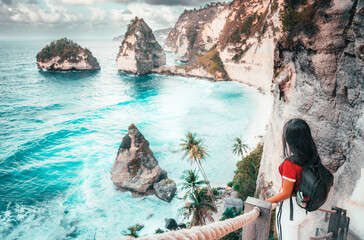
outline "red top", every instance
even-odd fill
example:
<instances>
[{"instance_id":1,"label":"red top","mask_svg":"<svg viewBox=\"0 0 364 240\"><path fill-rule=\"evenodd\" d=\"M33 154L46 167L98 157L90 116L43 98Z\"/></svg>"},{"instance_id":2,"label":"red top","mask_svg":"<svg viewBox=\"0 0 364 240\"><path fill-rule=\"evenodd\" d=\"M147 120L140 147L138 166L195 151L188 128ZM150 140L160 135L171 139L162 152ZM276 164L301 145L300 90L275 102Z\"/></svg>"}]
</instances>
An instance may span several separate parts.
<instances>
[{"instance_id":1,"label":"red top","mask_svg":"<svg viewBox=\"0 0 364 240\"><path fill-rule=\"evenodd\" d=\"M293 162L292 160L288 159L282 163L279 167L279 172L282 177L282 182L283 184L283 179L285 179L292 182L295 182L294 188L294 192L298 191L301 181L302 167L294 163Z\"/></svg>"}]
</instances>

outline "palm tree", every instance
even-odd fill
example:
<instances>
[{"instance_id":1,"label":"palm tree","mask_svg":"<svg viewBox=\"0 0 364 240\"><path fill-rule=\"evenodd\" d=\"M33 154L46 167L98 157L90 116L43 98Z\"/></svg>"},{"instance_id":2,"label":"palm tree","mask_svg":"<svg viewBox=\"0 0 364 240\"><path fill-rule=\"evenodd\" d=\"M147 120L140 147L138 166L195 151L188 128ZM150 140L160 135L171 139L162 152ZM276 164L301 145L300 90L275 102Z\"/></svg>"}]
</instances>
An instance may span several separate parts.
<instances>
[{"instance_id":1,"label":"palm tree","mask_svg":"<svg viewBox=\"0 0 364 240\"><path fill-rule=\"evenodd\" d=\"M203 145L203 140L199 138L196 138L196 134L192 134L191 132L188 132L185 139L181 139L182 143L179 145L183 148L181 150L185 152L184 154L184 158L186 158L189 154L189 159L191 164L196 163L205 180L208 187L210 193L215 203L215 198L211 189L211 187L203 168L201 162L201 160L205 160L206 156L208 155L206 151L206 149Z\"/></svg>"},{"instance_id":2,"label":"palm tree","mask_svg":"<svg viewBox=\"0 0 364 240\"><path fill-rule=\"evenodd\" d=\"M187 190L185 195L182 200L186 200L187 197L194 192L197 188L201 188L203 185L208 183L207 181L203 180L199 180L199 177L197 172L195 171L197 170L187 170L189 171L185 171L186 175L182 177L186 180L185 181L183 184L182 189L186 189Z\"/></svg>"},{"instance_id":3,"label":"palm tree","mask_svg":"<svg viewBox=\"0 0 364 240\"><path fill-rule=\"evenodd\" d=\"M241 139L241 138L238 137L234 139L234 142L232 150L233 153L241 157L243 157L245 151L245 154L249 153L246 151L249 149L248 145L243 143Z\"/></svg>"},{"instance_id":4,"label":"palm tree","mask_svg":"<svg viewBox=\"0 0 364 240\"><path fill-rule=\"evenodd\" d=\"M133 237L135 238L138 238L139 236L139 231L144 228L144 225L141 225L137 224L135 225L128 228L128 229L130 232L123 235Z\"/></svg>"},{"instance_id":5,"label":"palm tree","mask_svg":"<svg viewBox=\"0 0 364 240\"><path fill-rule=\"evenodd\" d=\"M211 197L207 194L208 190L207 188L196 188L194 192L189 195L189 196L192 201L193 202L187 202L185 206L180 209L181 213L185 215L185 219L189 219L192 214L192 218L189 227L190 228L194 226L201 226L206 224L206 218L213 222L214 220L211 215L211 212L217 212L216 207L213 205Z\"/></svg>"}]
</instances>

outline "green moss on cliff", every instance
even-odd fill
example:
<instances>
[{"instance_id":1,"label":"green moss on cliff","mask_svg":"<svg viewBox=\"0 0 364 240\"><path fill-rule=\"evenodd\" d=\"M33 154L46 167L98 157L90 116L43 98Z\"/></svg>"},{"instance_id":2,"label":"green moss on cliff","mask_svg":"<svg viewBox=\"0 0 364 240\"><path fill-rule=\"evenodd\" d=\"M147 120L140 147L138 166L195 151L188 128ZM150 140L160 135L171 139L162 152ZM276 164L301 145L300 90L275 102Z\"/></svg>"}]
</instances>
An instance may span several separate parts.
<instances>
[{"instance_id":1,"label":"green moss on cliff","mask_svg":"<svg viewBox=\"0 0 364 240\"><path fill-rule=\"evenodd\" d=\"M187 28L186 32L186 36L188 40L188 48L190 51L193 47L197 38L198 33L197 30L197 26L191 25L190 24Z\"/></svg>"},{"instance_id":2,"label":"green moss on cliff","mask_svg":"<svg viewBox=\"0 0 364 240\"><path fill-rule=\"evenodd\" d=\"M293 38L301 33L301 32L305 34L309 37L311 37L318 31L318 27L314 19L318 9L327 7L330 4L331 0L316 0L312 3L307 3L307 0L285 0L285 9L281 15L280 19L282 23L282 30L285 35L285 44L291 47L293 46Z\"/></svg>"},{"instance_id":3,"label":"green moss on cliff","mask_svg":"<svg viewBox=\"0 0 364 240\"><path fill-rule=\"evenodd\" d=\"M219 52L216 47L215 45L213 48L209 50L206 54L199 56L197 59L198 64L208 71L210 74L216 76L220 74L221 78L225 79L227 78L227 74L224 67L223 63L220 57Z\"/></svg>"},{"instance_id":4,"label":"green moss on cliff","mask_svg":"<svg viewBox=\"0 0 364 240\"><path fill-rule=\"evenodd\" d=\"M268 27L268 23L266 21L269 8L268 8L262 13L256 12L252 14L247 14L245 5L243 3L237 11L234 19L229 21L226 23L219 40L224 49L229 43L237 47L235 49L236 53L232 60L239 61L244 54L249 48L251 46L245 45L248 39L254 36L256 36L259 42L266 31ZM277 4L274 2L270 4ZM273 6L274 9L276 6Z\"/></svg>"}]
</instances>

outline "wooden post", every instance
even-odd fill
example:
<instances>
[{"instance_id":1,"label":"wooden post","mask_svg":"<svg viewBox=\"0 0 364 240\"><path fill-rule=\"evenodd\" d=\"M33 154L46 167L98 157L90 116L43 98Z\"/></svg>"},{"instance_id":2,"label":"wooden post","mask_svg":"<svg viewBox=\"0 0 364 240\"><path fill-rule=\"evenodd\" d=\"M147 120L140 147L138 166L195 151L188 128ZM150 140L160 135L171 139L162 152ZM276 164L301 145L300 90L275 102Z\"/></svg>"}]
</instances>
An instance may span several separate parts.
<instances>
[{"instance_id":1,"label":"wooden post","mask_svg":"<svg viewBox=\"0 0 364 240\"><path fill-rule=\"evenodd\" d=\"M345 222L346 226L345 224L345 229L344 240L347 240L349 228L350 220L349 216L348 218L347 216L345 220L346 224Z\"/></svg>"},{"instance_id":2,"label":"wooden post","mask_svg":"<svg viewBox=\"0 0 364 240\"><path fill-rule=\"evenodd\" d=\"M254 198L250 197L249 196L245 202L244 208L244 212L246 213L250 211L255 207L259 207L261 215L254 221L248 224L243 227L243 231L242 240L268 240L269 236L269 232L271 215L271 211L272 203Z\"/></svg>"},{"instance_id":3,"label":"wooden post","mask_svg":"<svg viewBox=\"0 0 364 240\"><path fill-rule=\"evenodd\" d=\"M331 207L333 208L331 209L336 211L336 213L331 213L330 218L328 229L328 233L332 232L333 234L333 236L328 239L331 240L338 240L338 235L341 221L342 209L337 207Z\"/></svg>"},{"instance_id":4,"label":"wooden post","mask_svg":"<svg viewBox=\"0 0 364 240\"><path fill-rule=\"evenodd\" d=\"M338 233L338 240L344 240L345 233L346 227L346 210L344 209L343 208L341 214L340 219L340 223Z\"/></svg>"}]
</instances>

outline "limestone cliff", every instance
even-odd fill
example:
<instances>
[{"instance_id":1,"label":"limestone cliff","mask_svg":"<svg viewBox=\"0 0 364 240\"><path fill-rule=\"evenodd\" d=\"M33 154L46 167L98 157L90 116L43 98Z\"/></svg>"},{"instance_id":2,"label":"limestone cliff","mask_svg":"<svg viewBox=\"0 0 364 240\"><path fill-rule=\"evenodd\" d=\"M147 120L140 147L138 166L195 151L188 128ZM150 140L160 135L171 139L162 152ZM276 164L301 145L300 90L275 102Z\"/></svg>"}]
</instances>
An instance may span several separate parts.
<instances>
[{"instance_id":1,"label":"limestone cliff","mask_svg":"<svg viewBox=\"0 0 364 240\"><path fill-rule=\"evenodd\" d=\"M283 0L252 0L248 1L242 0L234 0L229 6L230 13L220 35L218 46L221 58L227 73L232 80L236 80L261 89L265 92L269 92L272 84L273 70L274 48L276 39L280 36L281 28L281 24L279 18Z\"/></svg>"},{"instance_id":2,"label":"limestone cliff","mask_svg":"<svg viewBox=\"0 0 364 240\"><path fill-rule=\"evenodd\" d=\"M172 31L170 32L164 45L164 49L175 53L175 59L179 61L185 61L185 62L193 60L202 54L206 53L217 41L224 25L229 11L224 3L212 3L198 10L185 10L183 14L179 18Z\"/></svg>"},{"instance_id":3,"label":"limestone cliff","mask_svg":"<svg viewBox=\"0 0 364 240\"><path fill-rule=\"evenodd\" d=\"M152 30L150 28L143 19L135 17L128 26L128 28L123 41L120 47L120 50L117 56L116 63L118 70L139 75L150 73L153 68L157 68L166 64L166 57L165 53L153 34Z\"/></svg>"},{"instance_id":4,"label":"limestone cliff","mask_svg":"<svg viewBox=\"0 0 364 240\"><path fill-rule=\"evenodd\" d=\"M192 11L185 11L180 17L174 28L169 35L165 44L165 49L174 52L176 60L186 61L192 63L185 67L186 72L200 72L207 67L202 63L200 57L206 55L205 58L209 58L211 51L217 51L224 70L218 72L218 78L213 79L236 80L261 89L266 92L270 92L273 74L273 57L275 39L280 35L280 30L281 24L279 20L280 11L283 0L253 0L247 1L239 0L235 0L228 4L216 4L208 5L204 8ZM213 71L207 70L205 76L216 75Z\"/></svg>"},{"instance_id":5,"label":"limestone cliff","mask_svg":"<svg viewBox=\"0 0 364 240\"><path fill-rule=\"evenodd\" d=\"M261 188L272 180L275 191L280 185L280 177L277 170L279 165L282 161L282 145L281 140L283 124L289 119L295 117L303 118L309 123L322 160L325 166L334 173L335 181L325 208L329 208L333 205L340 206L348 210L348 214L351 218L350 229L358 236L364 236L364 230L358 216L364 216L364 200L355 197L353 192L363 180L360 173L364 166L364 98L363 94L364 82L364 1L354 0L329 0L321 1L309 1L303 5L290 1L282 16L284 34L277 42L274 55L274 84L272 89L274 97L272 114L265 138L263 155L258 182ZM318 213L319 220L324 216Z\"/></svg>"},{"instance_id":6,"label":"limestone cliff","mask_svg":"<svg viewBox=\"0 0 364 240\"><path fill-rule=\"evenodd\" d=\"M99 64L92 54L87 48L83 48L76 43L66 38L63 38L53 42L45 47L38 53L36 57L37 61L37 67L40 69L44 69L52 71L69 71L74 70L85 71L89 71L100 70Z\"/></svg>"},{"instance_id":7,"label":"limestone cliff","mask_svg":"<svg viewBox=\"0 0 364 240\"><path fill-rule=\"evenodd\" d=\"M167 179L167 172L163 170L159 167L158 162L153 153L149 147L149 143L140 132L136 126L133 124L128 127L128 134L123 139L118 151L116 159L111 170L111 178L118 190L125 191L130 191L135 196L144 196L154 194L156 189L157 196L163 200L170 202L176 192L176 184L171 180L160 182Z\"/></svg>"}]
</instances>

